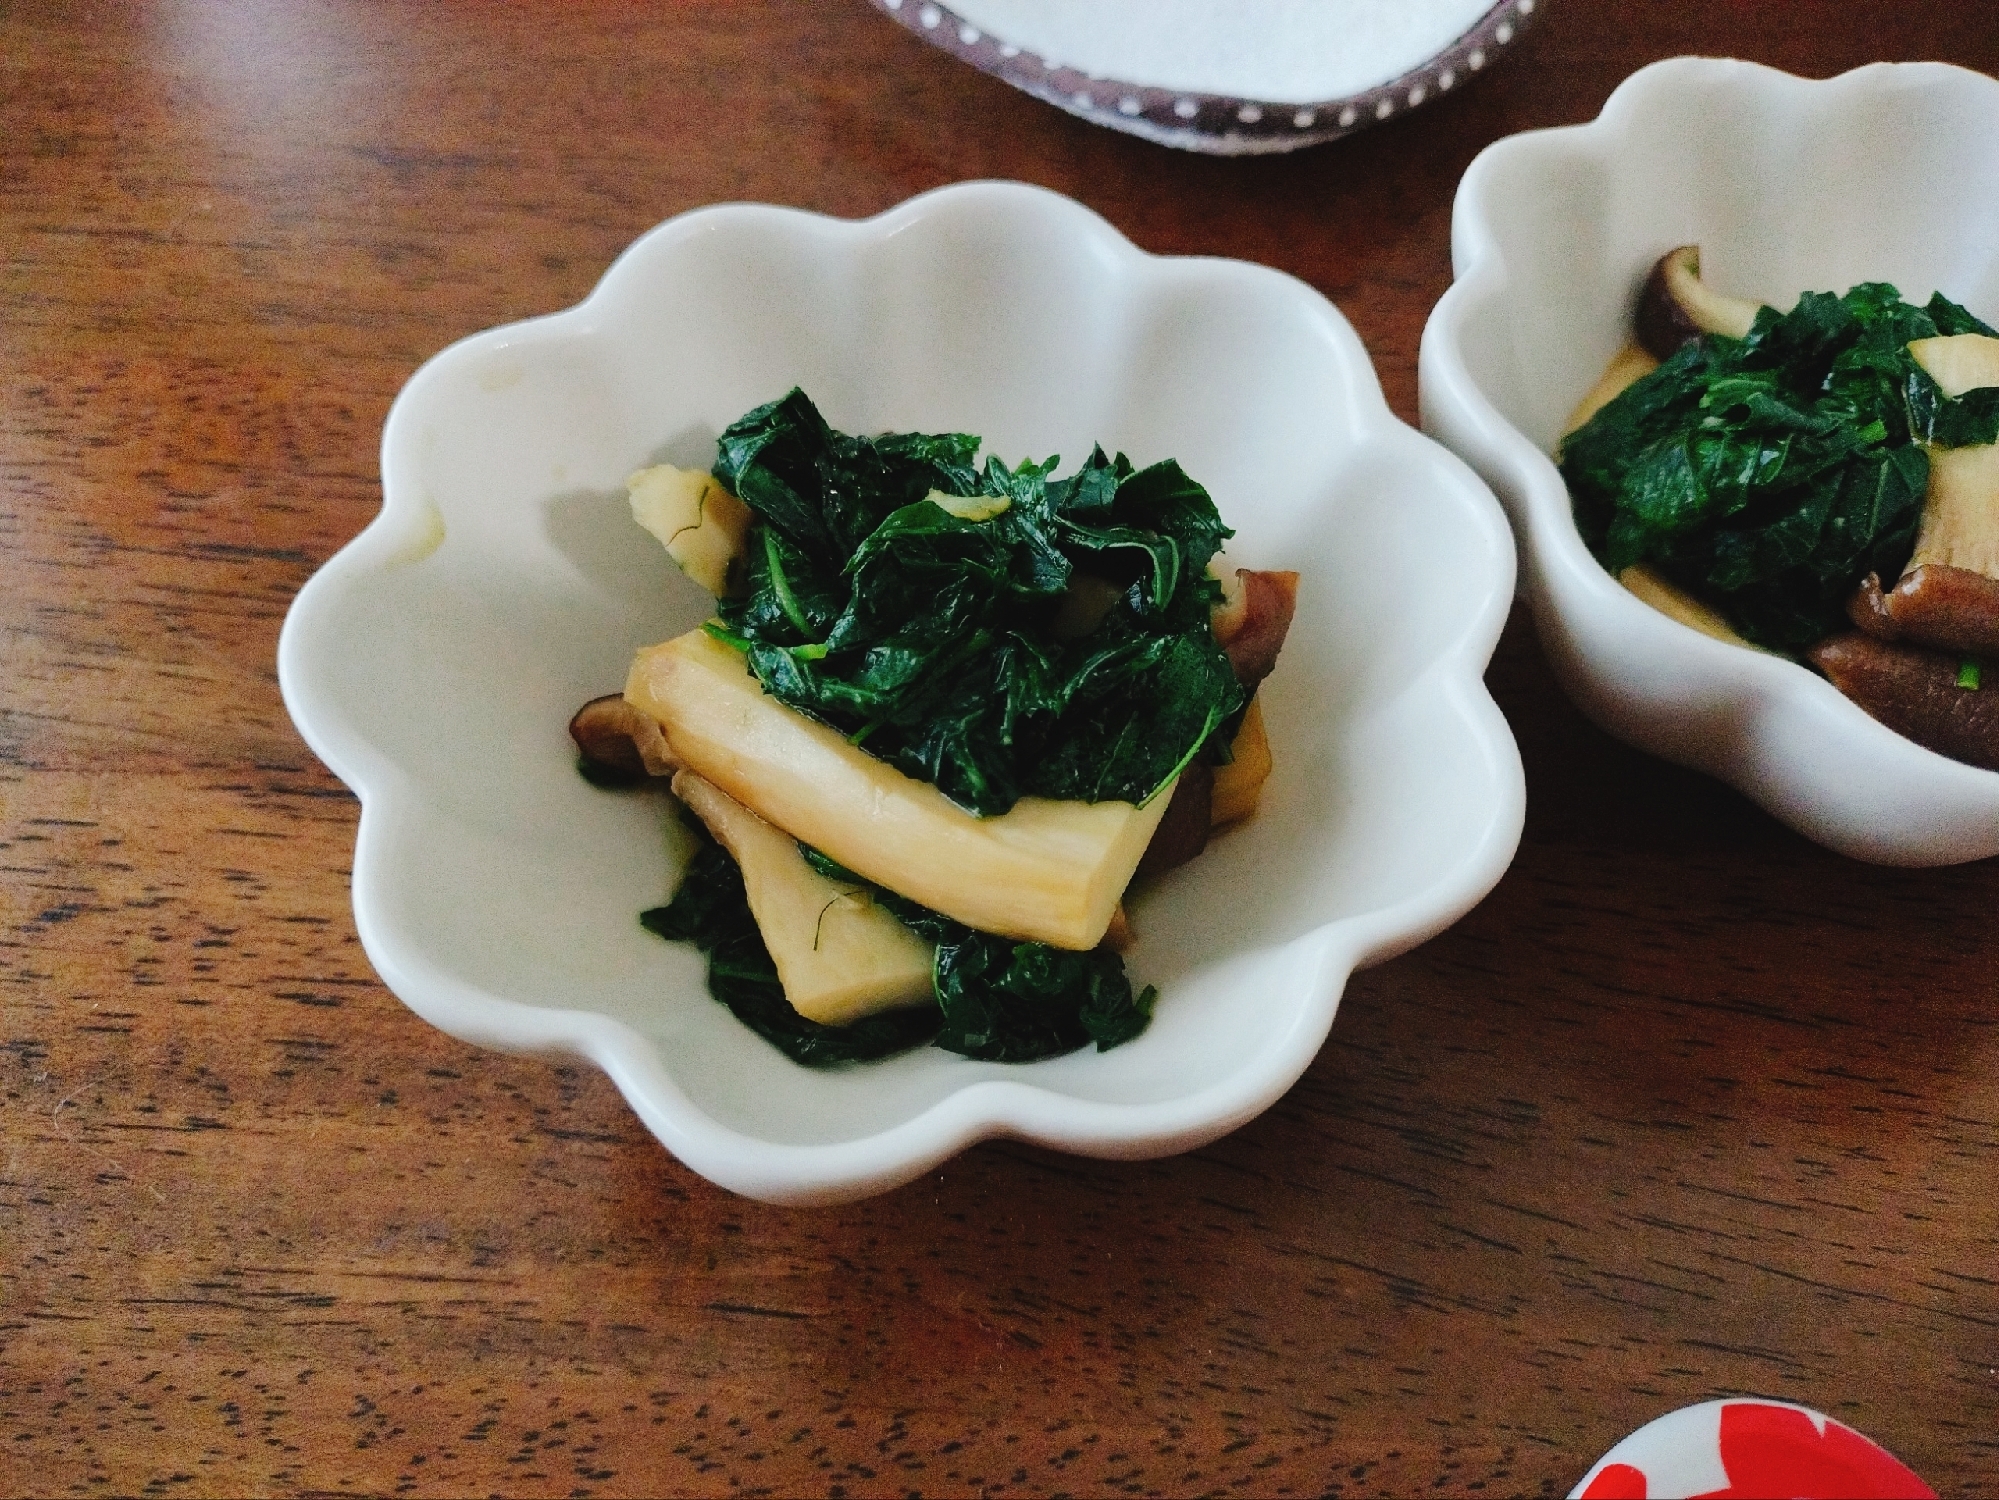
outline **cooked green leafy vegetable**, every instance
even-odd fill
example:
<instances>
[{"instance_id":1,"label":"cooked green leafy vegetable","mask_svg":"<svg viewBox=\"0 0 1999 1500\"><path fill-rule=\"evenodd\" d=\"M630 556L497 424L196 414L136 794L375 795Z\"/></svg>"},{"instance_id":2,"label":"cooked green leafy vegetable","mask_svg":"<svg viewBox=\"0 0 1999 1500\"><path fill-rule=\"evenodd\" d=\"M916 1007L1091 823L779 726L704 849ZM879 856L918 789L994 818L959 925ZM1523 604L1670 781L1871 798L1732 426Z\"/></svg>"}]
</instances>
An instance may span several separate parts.
<instances>
[{"instance_id":1,"label":"cooked green leafy vegetable","mask_svg":"<svg viewBox=\"0 0 1999 1500\"><path fill-rule=\"evenodd\" d=\"M1005 813L1020 797L1144 803L1161 793L1197 754L1223 762L1248 698L1211 624L1220 589L1207 567L1229 531L1207 493L1170 460L1142 470L1097 448L1074 475L1055 478L1056 461L976 465L981 439L960 434L853 437L834 432L800 390L738 420L720 438L716 475L749 509L744 593L722 601L708 632L740 651L765 690L981 817ZM862 879L808 848L806 859L828 878L869 888L878 904L933 947L934 1008L891 1010L839 1028L810 1022L790 1007L732 856L691 819L699 845L668 905L641 915L648 930L704 949L712 994L794 1060L816 1067L865 1060L926 1042L977 1059L1016 1062L1130 1041L1147 1027L1156 991L1134 994L1120 957L1104 948L1076 951L984 933Z\"/></svg>"},{"instance_id":2,"label":"cooked green leafy vegetable","mask_svg":"<svg viewBox=\"0 0 1999 1500\"><path fill-rule=\"evenodd\" d=\"M741 869L694 817L685 820L697 846L668 905L640 913L641 925L665 939L695 943L707 956L709 992L749 1027L803 1066L828 1067L880 1058L926 1043L976 1059L1017 1063L1073 1051L1093 1041L1104 1051L1138 1035L1148 1024L1155 991L1149 986L1135 998L1119 957L1103 950L1075 952L983 934L875 886L876 899L920 936L938 945L934 979L938 1006L886 1011L842 1027L808 1021L791 1007L749 906ZM812 849L803 850L809 862L830 878L868 888L868 883Z\"/></svg>"},{"instance_id":3,"label":"cooked green leafy vegetable","mask_svg":"<svg viewBox=\"0 0 1999 1500\"><path fill-rule=\"evenodd\" d=\"M1706 334L1621 393L1564 442L1561 463L1583 539L1612 574L1644 561L1672 582L1718 606L1744 638L1794 654L1845 625L1845 600L1869 572L1898 577L1912 550L1928 477L1926 446L1971 446L1999 438L1999 390L1976 390L1951 400L1907 350L1911 340L1993 329L1941 295L1916 308L1888 284L1868 282L1842 296L1808 292L1788 314L1764 307L1745 339Z\"/></svg>"},{"instance_id":4,"label":"cooked green leafy vegetable","mask_svg":"<svg viewBox=\"0 0 1999 1500\"><path fill-rule=\"evenodd\" d=\"M1207 492L1170 460L1140 470L1097 449L1075 475L1053 478L1056 461L975 467L980 439L963 434L854 437L834 432L800 390L739 419L722 435L716 475L752 509L748 597L722 601L720 636L742 651L766 690L982 816L1003 813L1022 795L1085 801L1148 801L1202 748L1236 723L1247 699L1211 629L1210 612L1220 593L1207 564L1228 535ZM1054 628L1078 574L1103 579L1114 596L1104 616L1073 631ZM987 502L946 507L933 494Z\"/></svg>"}]
</instances>

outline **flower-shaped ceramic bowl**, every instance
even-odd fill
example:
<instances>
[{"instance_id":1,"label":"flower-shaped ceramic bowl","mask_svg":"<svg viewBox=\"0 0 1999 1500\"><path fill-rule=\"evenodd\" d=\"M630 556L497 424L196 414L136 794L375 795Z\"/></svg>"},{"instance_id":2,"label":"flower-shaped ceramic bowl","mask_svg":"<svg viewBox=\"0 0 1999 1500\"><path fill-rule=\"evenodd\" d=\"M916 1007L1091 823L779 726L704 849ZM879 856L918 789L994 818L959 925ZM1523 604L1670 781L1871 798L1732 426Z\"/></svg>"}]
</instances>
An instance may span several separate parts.
<instances>
[{"instance_id":1,"label":"flower-shaped ceramic bowl","mask_svg":"<svg viewBox=\"0 0 1999 1500\"><path fill-rule=\"evenodd\" d=\"M430 360L395 402L383 436L384 511L300 592L280 642L280 684L302 735L363 802L353 886L358 933L386 985L434 1025L481 1045L591 1058L675 1156L725 1187L772 1201L835 1202L896 1186L979 1139L1004 1135L1100 1156L1141 1157L1189 1149L1247 1121L1285 1092L1321 1046L1349 971L1407 948L1457 918L1497 880L1517 844L1523 797L1517 750L1480 679L1513 588L1511 539L1491 494L1455 457L1390 416L1361 345L1336 311L1305 285L1256 265L1146 256L1073 201L1020 185L976 184L940 190L862 223L755 205L701 209L639 239L579 307L470 338ZM622 685L633 649L694 627L713 606L631 522L622 479L655 460L706 467L725 424L797 383L845 430L972 430L1008 462L1060 453L1073 467L1098 440L1143 462L1172 455L1209 485L1233 526L1236 562L1302 572L1300 611L1264 704L1277 764L1259 815L1132 901L1139 940L1128 965L1162 992L1151 1030L1127 1046L1009 1068L926 1049L840 1072L796 1067L707 997L699 955L644 933L635 916L670 893L682 853L665 795L597 791L578 776L564 724L582 700Z\"/></svg>"},{"instance_id":2,"label":"flower-shaped ceramic bowl","mask_svg":"<svg viewBox=\"0 0 1999 1500\"><path fill-rule=\"evenodd\" d=\"M1801 293L1885 279L1919 302L1939 289L1989 320L1999 318L1999 81L1941 64L1876 65L1815 82L1738 61L1685 58L1651 65L1624 82L1592 123L1505 138L1477 157L1458 190L1452 231L1456 281L1431 316L1422 344L1420 372L1424 425L1488 479L1507 506L1523 551L1522 586L1555 672L1590 718L1637 747L1725 779L1806 836L1856 858L1906 865L1946 864L1999 854L1999 776L1926 751L1875 721L1804 665L1711 639L1639 602L1600 567L1581 541L1552 452L1568 415L1627 339L1640 284L1658 255L1680 244L1699 244L1704 278L1725 292L1789 308Z\"/></svg>"}]
</instances>

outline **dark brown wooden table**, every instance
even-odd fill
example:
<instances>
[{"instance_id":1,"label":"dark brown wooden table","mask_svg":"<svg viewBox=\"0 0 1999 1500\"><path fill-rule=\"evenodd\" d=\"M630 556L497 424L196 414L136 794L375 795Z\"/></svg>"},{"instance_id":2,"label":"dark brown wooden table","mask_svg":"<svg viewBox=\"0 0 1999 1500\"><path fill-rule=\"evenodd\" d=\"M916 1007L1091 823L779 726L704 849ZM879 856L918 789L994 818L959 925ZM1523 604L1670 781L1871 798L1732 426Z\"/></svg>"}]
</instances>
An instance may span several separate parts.
<instances>
[{"instance_id":1,"label":"dark brown wooden table","mask_svg":"<svg viewBox=\"0 0 1999 1500\"><path fill-rule=\"evenodd\" d=\"M661 218L716 199L758 199L859 216L956 178L1021 177L1077 196L1150 250L1247 256L1300 275L1340 304L1373 352L1395 409L1413 419L1418 332L1446 283L1451 192L1476 150L1512 130L1585 119L1636 65L1677 52L1733 53L1819 76L1875 59L1937 57L1999 72L1999 10L1898 0L1555 0L1502 66L1412 117L1285 160L1200 160L1091 128L964 68L854 1L506 4L137 0L0 5L0 803L6 934L0 965L0 1493L1564 1493L1615 1438L1673 1406L1751 1391L1814 1404L1877 1436L1947 1494L1999 1488L1999 868L1877 870L1817 850L1718 785L1627 751L1577 716L1517 620L1489 675L1524 750L1531 805L1517 864L1452 932L1352 982L1328 1047L1278 1108L1207 1151L1135 1166L989 1144L889 1197L839 1211L782 1211L730 1197L677 1165L593 1071L475 1051L419 1023L374 979L355 941L346 888L357 806L297 740L277 697L273 644L290 597L379 505L375 447L389 400L421 359L467 332L576 301L626 242Z\"/></svg>"}]
</instances>

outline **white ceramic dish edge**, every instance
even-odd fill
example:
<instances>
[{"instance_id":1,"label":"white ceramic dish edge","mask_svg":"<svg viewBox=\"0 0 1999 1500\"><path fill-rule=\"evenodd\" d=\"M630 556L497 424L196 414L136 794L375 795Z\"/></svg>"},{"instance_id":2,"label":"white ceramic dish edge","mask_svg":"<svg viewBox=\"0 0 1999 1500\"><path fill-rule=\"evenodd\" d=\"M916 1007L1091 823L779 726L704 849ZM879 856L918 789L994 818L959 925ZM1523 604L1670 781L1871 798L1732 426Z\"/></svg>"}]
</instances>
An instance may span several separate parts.
<instances>
[{"instance_id":1,"label":"white ceramic dish edge","mask_svg":"<svg viewBox=\"0 0 1999 1500\"><path fill-rule=\"evenodd\" d=\"M1788 825L1840 853L1872 862L1918 866L1963 862L1999 854L1999 776L1925 751L1869 717L1824 680L1797 664L1713 641L1655 611L1620 587L1590 556L1575 528L1565 487L1550 457L1499 410L1470 369L1465 344L1521 280L1493 223L1492 195L1537 170L1613 174L1627 142L1673 128L1674 115L1717 97L1747 98L1744 107L1791 119L1790 150L1811 135L1799 122L1854 108L1857 101L1951 96L1945 103L1987 114L1999 142L1999 82L1944 64L1876 64L1824 81L1800 79L1759 65L1725 59L1679 58L1653 64L1624 81L1592 123L1516 135L1485 148L1461 182L1453 214L1454 283L1432 314L1422 340L1419 371L1424 429L1466 458L1500 496L1521 539L1520 583L1554 670L1583 711L1606 730L1642 749L1727 780ZM1715 231L1690 208L1652 253ZM1589 389L1614 343L1575 371L1572 401ZM1633 297L1649 258L1633 268L1628 290ZM1628 320L1629 299L1609 312Z\"/></svg>"},{"instance_id":2,"label":"white ceramic dish edge","mask_svg":"<svg viewBox=\"0 0 1999 1500\"><path fill-rule=\"evenodd\" d=\"M1332 141L1440 99L1490 66L1542 11L1550 0L1497 0L1472 26L1435 55L1371 87L1349 95L1306 101L1282 101L1124 82L1045 58L983 31L933 0L868 0L871 5L933 45L1035 97L1083 120L1173 149L1220 156L1249 156L1281 153Z\"/></svg>"},{"instance_id":3,"label":"white ceramic dish edge","mask_svg":"<svg viewBox=\"0 0 1999 1500\"><path fill-rule=\"evenodd\" d=\"M1110 1104L1060 1095L1022 1079L971 1081L913 1118L864 1139L802 1146L753 1138L712 1119L676 1084L653 1041L608 1015L512 1002L429 963L398 940L382 899L390 834L417 813L420 792L318 689L315 636L331 599L355 580L425 557L442 532L434 509L417 482L412 402L442 370L504 350L588 329L618 302L627 272L658 237L695 234L718 215L775 214L821 233L886 239L933 212L997 194L1033 211L1084 217L1106 253L1148 259L1103 222L1060 196L1011 184L967 184L927 194L872 220L847 222L748 204L698 210L653 230L627 250L586 300L570 310L477 334L440 353L415 375L390 416L383 437L384 509L375 521L302 589L281 635L278 666L284 697L307 744L360 798L362 810L353 881L357 928L365 951L388 987L424 1019L467 1041L504 1050L587 1058L608 1074L649 1128L676 1157L715 1182L753 1198L797 1204L841 1203L898 1186L983 1138L1012 1137L1083 1154L1141 1159L1190 1149L1227 1133L1266 1109L1295 1081L1326 1036L1347 977L1355 967L1389 958L1445 928L1478 901L1502 875L1518 842L1525 799L1517 750L1481 679L1513 593L1511 540L1495 504L1477 512L1482 544L1503 560L1485 594L1467 607L1468 628L1423 674L1465 722L1500 791L1491 817L1450 871L1417 896L1310 931L1287 946L1286 968L1311 975L1290 1025L1236 1073L1197 1093L1144 1105ZM1329 326L1364 370L1366 354L1335 310L1301 286L1324 310ZM1371 385L1368 420L1408 436ZM1462 470L1456 459L1438 449L1438 463Z\"/></svg>"}]
</instances>

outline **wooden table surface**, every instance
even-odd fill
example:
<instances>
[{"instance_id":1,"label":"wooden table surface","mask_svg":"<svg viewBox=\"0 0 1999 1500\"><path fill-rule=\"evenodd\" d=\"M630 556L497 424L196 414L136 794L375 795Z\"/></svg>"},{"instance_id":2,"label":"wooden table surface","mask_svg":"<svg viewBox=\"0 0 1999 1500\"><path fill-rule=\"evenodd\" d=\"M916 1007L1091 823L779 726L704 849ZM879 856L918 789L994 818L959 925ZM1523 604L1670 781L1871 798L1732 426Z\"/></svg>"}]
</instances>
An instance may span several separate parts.
<instances>
[{"instance_id":1,"label":"wooden table surface","mask_svg":"<svg viewBox=\"0 0 1999 1500\"><path fill-rule=\"evenodd\" d=\"M1202 160L1089 127L963 67L855 1L52 3L0 4L0 808L6 931L0 1026L0 1492L193 1494L1562 1493L1623 1433L1680 1404L1745 1391L1812 1403L1884 1441L1945 1494L1999 1486L1999 867L1871 869L1812 847L1721 786L1613 743L1569 707L1517 617L1489 675L1525 754L1530 810L1517 862L1488 900L1443 937L1353 980L1324 1053L1276 1109L1205 1151L1135 1166L992 1143L902 1191L845 1210L783 1211L728 1196L671 1160L594 1070L476 1051L420 1023L375 979L356 942L347 889L357 804L302 746L278 700L273 649L287 602L378 509L377 437L393 394L422 359L467 332L574 302L640 230L704 202L752 198L859 216L958 178L1021 177L1079 197L1148 250L1247 256L1304 277L1352 319L1407 419L1421 323L1447 284L1450 196L1476 150L1513 130L1587 119L1635 66L1677 52L1733 53L1819 76L1875 59L1937 57L1999 72L1999 12L1982 0L1554 0L1503 65L1414 116L1284 160Z\"/></svg>"}]
</instances>

